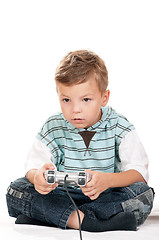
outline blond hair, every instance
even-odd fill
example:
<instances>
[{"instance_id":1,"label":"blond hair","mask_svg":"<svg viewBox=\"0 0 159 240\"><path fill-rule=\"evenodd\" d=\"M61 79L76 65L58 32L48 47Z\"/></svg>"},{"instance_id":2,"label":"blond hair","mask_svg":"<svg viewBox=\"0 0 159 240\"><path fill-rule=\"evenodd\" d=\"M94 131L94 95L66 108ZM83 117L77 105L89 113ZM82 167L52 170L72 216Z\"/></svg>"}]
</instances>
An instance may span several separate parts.
<instances>
[{"instance_id":1,"label":"blond hair","mask_svg":"<svg viewBox=\"0 0 159 240\"><path fill-rule=\"evenodd\" d=\"M95 76L99 89L102 93L107 89L108 83L108 72L104 62L100 57L93 52L92 51L84 50L79 50L77 51L69 52L61 61L59 66L57 67L55 75L55 81L66 85L69 86L86 82L90 76Z\"/></svg>"}]
</instances>

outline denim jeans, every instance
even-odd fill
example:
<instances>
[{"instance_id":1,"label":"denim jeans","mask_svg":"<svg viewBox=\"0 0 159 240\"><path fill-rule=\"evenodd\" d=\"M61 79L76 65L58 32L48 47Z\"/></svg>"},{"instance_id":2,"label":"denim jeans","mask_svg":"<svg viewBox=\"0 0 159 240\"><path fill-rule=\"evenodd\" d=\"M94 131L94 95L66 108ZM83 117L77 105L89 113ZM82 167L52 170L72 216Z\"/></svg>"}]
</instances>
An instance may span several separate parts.
<instances>
[{"instance_id":1,"label":"denim jeans","mask_svg":"<svg viewBox=\"0 0 159 240\"><path fill-rule=\"evenodd\" d=\"M47 195L43 195L39 193L35 190L33 185L25 178L20 178L10 184L8 191L6 196L9 215L16 218L19 214L23 214L31 218L42 221L42 222L65 229L66 227L67 221L70 215L75 209L64 188L58 187ZM81 189L77 189L69 188L70 195L71 195L79 209L85 214L87 214L91 219L107 220L112 216L124 211L127 212L133 212L135 215L137 221L137 225L142 224L146 219L150 213L153 205L153 201L154 195L153 189L146 184L142 182L137 182L127 187L119 188L110 188L100 194L98 198L94 200L91 200L86 196L82 193Z\"/></svg>"}]
</instances>

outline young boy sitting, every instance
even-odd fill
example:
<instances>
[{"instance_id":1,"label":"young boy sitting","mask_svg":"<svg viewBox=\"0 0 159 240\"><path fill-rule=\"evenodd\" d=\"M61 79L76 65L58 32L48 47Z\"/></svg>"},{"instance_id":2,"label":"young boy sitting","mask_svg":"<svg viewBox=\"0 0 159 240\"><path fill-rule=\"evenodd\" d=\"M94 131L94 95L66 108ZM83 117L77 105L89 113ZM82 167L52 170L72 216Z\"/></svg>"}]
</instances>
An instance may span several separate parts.
<instances>
[{"instance_id":1,"label":"young boy sitting","mask_svg":"<svg viewBox=\"0 0 159 240\"><path fill-rule=\"evenodd\" d=\"M93 52L85 50L81 50L68 53L62 60L56 71L55 77L57 92L61 107L62 113L56 114L48 119L40 130L28 155L26 166L26 176L15 181L8 187L7 199L8 209L10 216L16 217L16 224L37 224L55 226L65 229L68 228L79 229L78 215L63 186L58 186L58 182L52 185L48 184L44 175L46 170L56 170L64 172L70 172L85 171L90 173L91 178L84 187L79 187L69 186L69 192L78 207L82 225L81 226L82 230L94 232L116 230L134 230L146 220L152 208L153 202L153 190L147 185L148 177L148 160L144 149L137 135L135 128L124 116L119 114L107 105L110 92L107 88L108 84L108 73L104 61Z\"/></svg>"}]
</instances>

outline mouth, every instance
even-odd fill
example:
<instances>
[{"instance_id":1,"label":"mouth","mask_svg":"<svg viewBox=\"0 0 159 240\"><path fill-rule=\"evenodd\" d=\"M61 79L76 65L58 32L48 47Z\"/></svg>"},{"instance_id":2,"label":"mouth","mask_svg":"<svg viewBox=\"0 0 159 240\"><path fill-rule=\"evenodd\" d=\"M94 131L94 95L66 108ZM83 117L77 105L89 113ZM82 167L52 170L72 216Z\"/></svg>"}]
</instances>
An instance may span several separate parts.
<instances>
[{"instance_id":1,"label":"mouth","mask_svg":"<svg viewBox=\"0 0 159 240\"><path fill-rule=\"evenodd\" d=\"M84 119L80 118L73 118L72 121L75 122L79 123L84 121Z\"/></svg>"}]
</instances>

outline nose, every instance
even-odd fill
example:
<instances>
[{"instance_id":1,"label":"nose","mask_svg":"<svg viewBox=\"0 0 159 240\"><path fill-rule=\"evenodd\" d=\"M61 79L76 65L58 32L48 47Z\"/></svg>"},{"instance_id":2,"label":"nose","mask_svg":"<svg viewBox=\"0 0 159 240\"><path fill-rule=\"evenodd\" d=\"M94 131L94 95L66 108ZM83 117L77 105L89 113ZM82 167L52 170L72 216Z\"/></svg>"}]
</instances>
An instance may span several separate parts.
<instances>
[{"instance_id":1,"label":"nose","mask_svg":"<svg viewBox=\"0 0 159 240\"><path fill-rule=\"evenodd\" d=\"M75 113L80 113L81 111L81 107L79 103L74 103L72 107L72 112Z\"/></svg>"}]
</instances>

